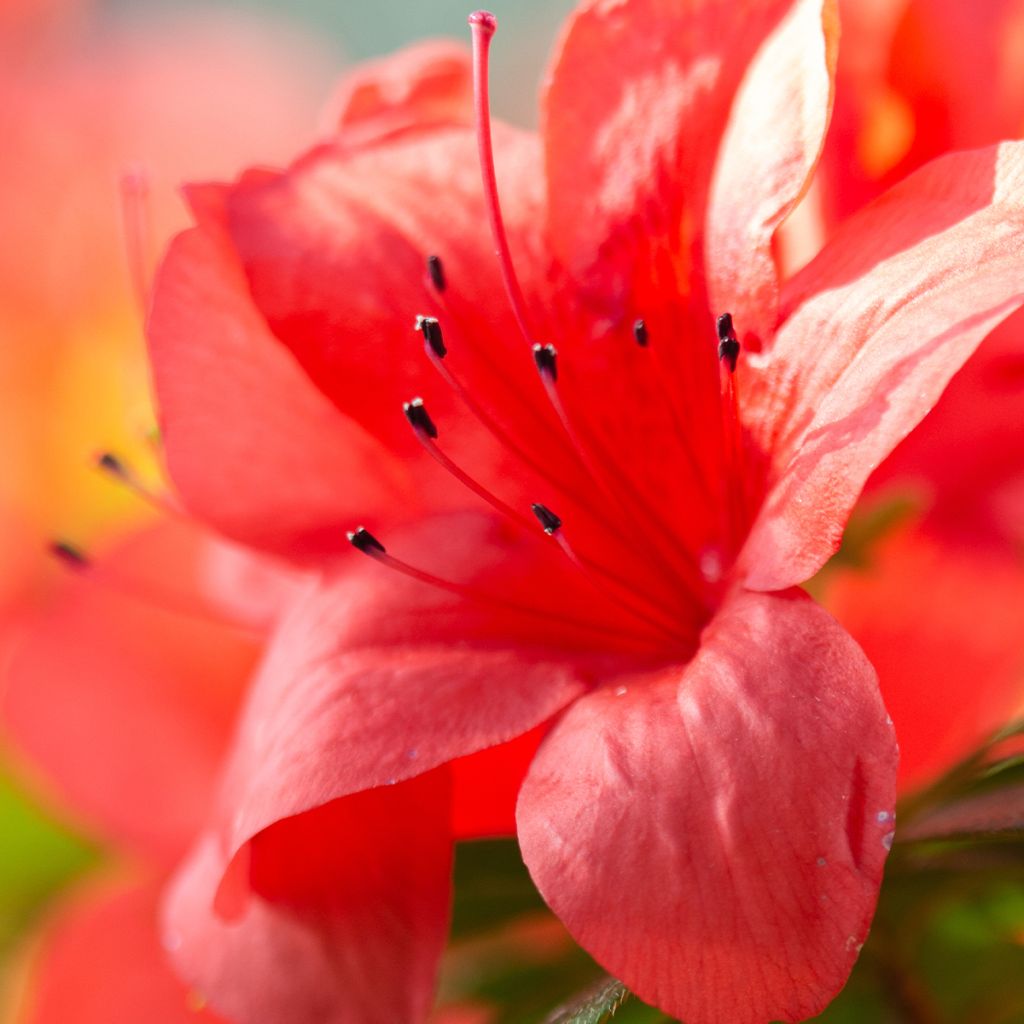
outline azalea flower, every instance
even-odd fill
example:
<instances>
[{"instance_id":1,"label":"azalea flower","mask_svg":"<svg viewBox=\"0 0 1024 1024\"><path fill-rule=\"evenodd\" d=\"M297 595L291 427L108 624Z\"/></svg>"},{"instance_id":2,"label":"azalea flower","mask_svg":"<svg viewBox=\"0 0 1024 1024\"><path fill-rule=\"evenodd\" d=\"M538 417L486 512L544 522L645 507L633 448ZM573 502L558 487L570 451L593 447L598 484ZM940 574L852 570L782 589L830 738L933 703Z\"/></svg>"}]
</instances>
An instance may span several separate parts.
<instances>
[{"instance_id":1,"label":"azalea flower","mask_svg":"<svg viewBox=\"0 0 1024 1024\"><path fill-rule=\"evenodd\" d=\"M831 5L805 1L691 5L632 0L583 3L565 29L544 93L541 137L489 123L485 61L494 19L474 14L476 127L432 118L361 146L323 144L283 170L189 188L196 225L173 242L157 280L148 334L170 470L190 511L234 539L316 570L316 578L276 631L242 718L214 822L176 882L167 905L167 946L187 979L231 1019L384 1023L424 1019L446 930L452 841L515 829L534 882L580 944L640 996L690 1024L799 1021L821 1010L843 984L867 933L893 828L897 747L870 664L850 637L798 587L828 560L866 477L922 416L985 333L1021 303L1022 149L1013 143L937 160L852 219L801 274L779 287L771 240L813 171L827 123L837 32Z\"/></svg>"}]
</instances>

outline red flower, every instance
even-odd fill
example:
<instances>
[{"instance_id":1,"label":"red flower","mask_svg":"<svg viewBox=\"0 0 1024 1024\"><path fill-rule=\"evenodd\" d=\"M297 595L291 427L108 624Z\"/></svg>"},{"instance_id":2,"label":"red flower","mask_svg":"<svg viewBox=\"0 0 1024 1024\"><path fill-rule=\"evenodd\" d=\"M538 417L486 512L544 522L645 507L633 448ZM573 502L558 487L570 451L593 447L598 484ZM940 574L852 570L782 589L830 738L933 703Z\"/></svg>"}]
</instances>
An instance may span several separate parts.
<instances>
[{"instance_id":1,"label":"red flower","mask_svg":"<svg viewBox=\"0 0 1024 1024\"><path fill-rule=\"evenodd\" d=\"M834 551L847 515L870 471L915 424L982 336L1020 303L1024 151L1014 144L947 158L927 168L854 218L780 296L770 243L814 166L827 120L836 32L831 6L817 1L684 4L631 0L583 4L566 31L546 89L542 140L497 125L495 139L505 218L498 218L493 180L477 184L474 134L459 122L405 122L383 141L318 147L284 172L250 171L235 184L190 190L198 226L175 240L158 280L149 333L170 469L192 511L235 538L321 569L277 633L240 727L216 823L175 885L167 933L182 971L224 1012L241 1021L393 1022L423 1020L445 934L451 840L511 827L512 796L523 855L543 895L584 947L643 997L693 1024L798 1021L820 1010L843 984L867 931L893 826L896 748L869 663L839 626L797 589ZM478 15L474 25L481 56L490 22ZM419 352L409 328L417 315L426 346ZM482 223L493 217L499 262ZM344 523L359 551L341 550ZM476 90L486 110L483 61Z\"/></svg>"}]
</instances>

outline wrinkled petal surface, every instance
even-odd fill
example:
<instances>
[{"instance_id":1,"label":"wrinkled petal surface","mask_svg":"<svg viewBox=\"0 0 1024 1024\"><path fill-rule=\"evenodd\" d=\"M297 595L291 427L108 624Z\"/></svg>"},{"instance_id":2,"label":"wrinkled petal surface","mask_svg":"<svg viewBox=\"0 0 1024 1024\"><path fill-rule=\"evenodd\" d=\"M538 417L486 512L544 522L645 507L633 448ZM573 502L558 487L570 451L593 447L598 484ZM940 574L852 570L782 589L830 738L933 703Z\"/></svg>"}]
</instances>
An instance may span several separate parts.
<instances>
[{"instance_id":1,"label":"wrinkled petal surface","mask_svg":"<svg viewBox=\"0 0 1024 1024\"><path fill-rule=\"evenodd\" d=\"M774 590L808 579L836 549L849 511L870 473L936 402L946 384L988 332L1024 301L1020 264L1024 247L1024 145L1008 143L935 161L850 220L815 260L789 284L784 302L790 312L770 352L752 363L740 383L744 420L754 444L769 455L769 491L742 557L749 586Z\"/></svg>"},{"instance_id":2,"label":"wrinkled petal surface","mask_svg":"<svg viewBox=\"0 0 1024 1024\"><path fill-rule=\"evenodd\" d=\"M520 795L517 817L524 858L544 897L581 944L644 999L691 1024L763 1024L768 1020L800 1021L820 1011L843 985L869 928L891 834L897 752L871 667L850 637L804 594L737 595L720 611L691 664L613 684L577 702L554 727L533 763Z\"/></svg>"}]
</instances>

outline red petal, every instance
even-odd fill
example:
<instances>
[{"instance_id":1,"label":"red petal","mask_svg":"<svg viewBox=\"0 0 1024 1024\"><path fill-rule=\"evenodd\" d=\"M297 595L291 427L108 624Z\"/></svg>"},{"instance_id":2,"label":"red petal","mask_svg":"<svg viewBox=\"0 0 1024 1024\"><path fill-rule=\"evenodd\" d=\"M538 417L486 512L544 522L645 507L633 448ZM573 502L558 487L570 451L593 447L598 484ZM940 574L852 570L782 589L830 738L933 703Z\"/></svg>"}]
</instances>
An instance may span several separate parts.
<instances>
[{"instance_id":1,"label":"red petal","mask_svg":"<svg viewBox=\"0 0 1024 1024\"><path fill-rule=\"evenodd\" d=\"M731 311L744 339L750 335L767 342L776 327L778 288L772 245L773 233L800 197L821 150L829 116L839 28L834 4L813 0L795 3L756 55L737 94L719 154L710 197L706 249L711 307L714 312Z\"/></svg>"},{"instance_id":2,"label":"red petal","mask_svg":"<svg viewBox=\"0 0 1024 1024\"><path fill-rule=\"evenodd\" d=\"M830 580L826 604L863 647L878 672L885 702L894 720L901 750L900 783L906 788L926 783L977 747L985 737L1007 721L1024 706L1024 677L1021 672L1020 636L1024 636L1024 577L1016 559L939 544L913 532L897 535L875 552L869 569L844 571Z\"/></svg>"},{"instance_id":3,"label":"red petal","mask_svg":"<svg viewBox=\"0 0 1024 1024\"><path fill-rule=\"evenodd\" d=\"M238 1024L388 1024L424 1021L431 1006L437 965L447 933L451 861L446 773L434 773L404 784L336 801L316 811L282 823L253 839L250 874L253 890L238 918L225 923L212 912L213 898L226 867L213 838L199 845L170 894L166 915L166 943L183 974L218 1009Z\"/></svg>"},{"instance_id":4,"label":"red petal","mask_svg":"<svg viewBox=\"0 0 1024 1024\"><path fill-rule=\"evenodd\" d=\"M695 309L705 309L704 230L711 183L738 87L755 54L795 6L793 0L768 0L727 5L705 1L681 5L667 0L629 0L613 4L593 1L582 5L570 21L559 50L543 102L551 241L558 258L612 317L625 314L620 304L634 279L670 274L659 289L689 298ZM742 211L763 221L754 227L760 244L766 240L760 232L797 194L802 184L783 165L808 163L802 153L824 112L807 107L807 118L790 110L774 116L772 125L788 131L757 151L762 158L769 150L768 194L750 190L750 167L742 168L750 203ZM801 67L804 71L821 58L820 23L804 39L813 53ZM761 62L756 75L778 98L792 99ZM747 153L755 143L732 135L725 155ZM733 226L723 208L716 211L716 238ZM746 92L742 130L749 131L752 100ZM672 266L653 266L666 246ZM735 251L742 251L750 227L744 223ZM733 170L723 166L721 187L725 187ZM761 138L771 134L760 125L751 129ZM658 289L649 290L647 305L656 301ZM789 52L788 39L771 43ZM773 192L776 185L791 194L784 197ZM818 143L808 146L813 159Z\"/></svg>"},{"instance_id":5,"label":"red petal","mask_svg":"<svg viewBox=\"0 0 1024 1024\"><path fill-rule=\"evenodd\" d=\"M785 305L792 310L767 358L751 362L742 388L745 421L755 441L770 454L770 491L743 555L751 587L776 590L809 578L835 550L848 514L868 475L935 403L948 381L986 334L1024 300L1021 278L1024 213L1024 144L1008 143L995 148L955 155L936 161L850 220L821 253L788 287Z\"/></svg>"},{"instance_id":6,"label":"red petal","mask_svg":"<svg viewBox=\"0 0 1024 1024\"><path fill-rule=\"evenodd\" d=\"M84 573L69 577L53 607L30 627L8 673L4 712L7 730L71 809L113 839L166 862L180 857L209 808L211 795L242 691L259 650L255 638L213 618L197 594L204 555L212 545L192 528L175 524L140 533ZM162 608L164 597L175 604Z\"/></svg>"},{"instance_id":7,"label":"red petal","mask_svg":"<svg viewBox=\"0 0 1024 1024\"><path fill-rule=\"evenodd\" d=\"M1017 311L991 333L946 389L936 406L879 467L868 486L876 488L902 488L922 492L928 503L928 528L959 544L989 546L1018 543L1024 536L1024 517L1014 494L1024 482L1024 431L1006 427L1024 422L1024 313Z\"/></svg>"},{"instance_id":8,"label":"red petal","mask_svg":"<svg viewBox=\"0 0 1024 1024\"><path fill-rule=\"evenodd\" d=\"M132 885L106 883L91 888L60 909L44 932L40 948L32 967L24 1007L17 1019L20 1024L213 1024L222 1019L202 1007L171 970L158 938L157 917L158 889L154 884Z\"/></svg>"},{"instance_id":9,"label":"red petal","mask_svg":"<svg viewBox=\"0 0 1024 1024\"><path fill-rule=\"evenodd\" d=\"M524 857L546 901L595 959L644 998L690 1024L762 1024L767 1020L800 1021L820 1011L843 985L869 928L891 833L897 752L872 670L862 653L829 616L800 593L781 595L739 594L719 613L693 662L601 690L574 704L545 741L523 785L517 814Z\"/></svg>"},{"instance_id":10,"label":"red petal","mask_svg":"<svg viewBox=\"0 0 1024 1024\"><path fill-rule=\"evenodd\" d=\"M472 91L469 56L465 45L443 40L429 40L407 47L393 55L362 64L343 79L335 100L338 128L345 145L366 145L410 129L421 129L449 124L469 124L472 117Z\"/></svg>"},{"instance_id":11,"label":"red petal","mask_svg":"<svg viewBox=\"0 0 1024 1024\"><path fill-rule=\"evenodd\" d=\"M252 305L245 280L230 250L212 233L196 228L176 238L158 276L148 331L151 357L169 470L192 512L239 540L289 556L310 557L345 545L339 524L346 517L397 504L403 473L387 452L326 401L272 335Z\"/></svg>"},{"instance_id":12,"label":"red petal","mask_svg":"<svg viewBox=\"0 0 1024 1024\"><path fill-rule=\"evenodd\" d=\"M355 792L409 778L455 758L510 741L548 719L582 692L602 666L584 650L567 648L566 627L541 615L523 616L406 578L356 553L346 570L311 588L278 629L255 685L236 739L224 801L228 845L234 849L274 822ZM416 531L396 536L393 550L426 567L447 566L447 574L513 602L552 585L552 578L535 554L546 550L525 540L516 545L504 538L502 528L483 517L461 517L422 524Z\"/></svg>"},{"instance_id":13,"label":"red petal","mask_svg":"<svg viewBox=\"0 0 1024 1024\"><path fill-rule=\"evenodd\" d=\"M448 444L453 437L457 446L482 433L423 354L423 339L413 330L416 315L435 315L442 321L449 347L452 373L473 383L482 375L488 383L476 388L491 404L514 383L520 395L539 391L526 343L512 330L490 238L481 226L485 219L474 135L468 130L446 130L349 154L325 147L307 156L282 175L244 178L228 197L228 224L255 301L276 336L293 352L317 385L344 411L395 452L422 458L422 452L401 414L401 402L423 396ZM537 150L534 137L504 129L496 134L497 156L502 173L518 183L505 204L506 222L517 249L534 252L539 215ZM448 286L440 297L427 278L426 256L440 256Z\"/></svg>"}]
</instances>

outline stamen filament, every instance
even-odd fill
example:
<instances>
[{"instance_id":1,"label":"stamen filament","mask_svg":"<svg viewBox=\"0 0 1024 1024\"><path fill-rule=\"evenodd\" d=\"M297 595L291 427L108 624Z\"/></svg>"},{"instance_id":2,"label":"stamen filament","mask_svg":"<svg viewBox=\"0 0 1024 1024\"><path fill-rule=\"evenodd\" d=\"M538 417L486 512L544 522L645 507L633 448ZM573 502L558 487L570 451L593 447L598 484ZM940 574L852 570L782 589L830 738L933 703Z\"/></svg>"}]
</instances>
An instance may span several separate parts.
<instances>
[{"instance_id":1,"label":"stamen filament","mask_svg":"<svg viewBox=\"0 0 1024 1024\"><path fill-rule=\"evenodd\" d=\"M135 472L122 460L111 452L101 452L95 458L96 468L124 487L137 497L162 514L175 518L187 518L184 513L169 497L156 493L143 484Z\"/></svg>"},{"instance_id":2,"label":"stamen filament","mask_svg":"<svg viewBox=\"0 0 1024 1024\"><path fill-rule=\"evenodd\" d=\"M380 564L412 579L456 595L533 618L538 618L590 633L598 633L634 643L650 644L650 639L636 632L618 631L597 623L591 623L558 613L524 605L480 591L474 587L443 579L396 558L384 550L382 546L362 545L355 542L364 530L360 529L349 534L350 541L369 557Z\"/></svg>"}]
</instances>

